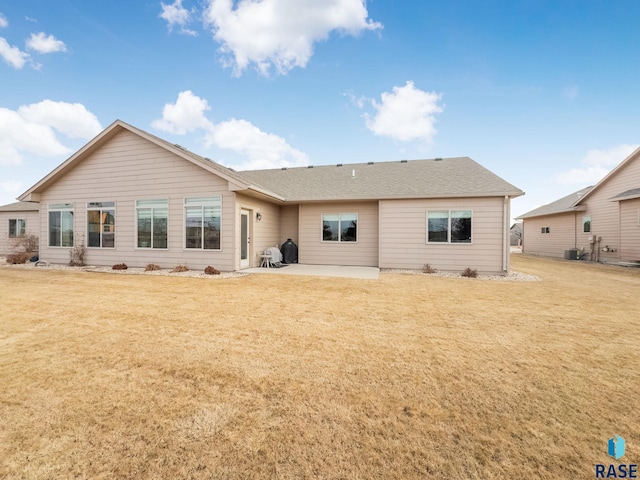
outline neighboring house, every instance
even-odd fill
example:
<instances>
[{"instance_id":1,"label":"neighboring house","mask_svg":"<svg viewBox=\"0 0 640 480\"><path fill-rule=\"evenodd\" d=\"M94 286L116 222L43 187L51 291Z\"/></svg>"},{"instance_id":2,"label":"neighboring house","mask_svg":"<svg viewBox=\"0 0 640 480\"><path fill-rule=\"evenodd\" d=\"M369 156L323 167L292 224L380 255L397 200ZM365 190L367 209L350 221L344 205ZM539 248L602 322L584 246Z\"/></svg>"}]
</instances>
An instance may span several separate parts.
<instances>
[{"instance_id":1,"label":"neighboring house","mask_svg":"<svg viewBox=\"0 0 640 480\"><path fill-rule=\"evenodd\" d=\"M18 202L7 205L0 206L0 255L5 255L12 252L12 243L16 237L32 234L36 236L40 234L39 229L39 206L37 203L25 202Z\"/></svg>"},{"instance_id":2,"label":"neighboring house","mask_svg":"<svg viewBox=\"0 0 640 480\"><path fill-rule=\"evenodd\" d=\"M511 226L510 233L510 245L513 246L518 247L522 245L523 235L523 226L522 222L516 222Z\"/></svg>"},{"instance_id":3,"label":"neighboring house","mask_svg":"<svg viewBox=\"0 0 640 480\"><path fill-rule=\"evenodd\" d=\"M640 260L640 149L637 149L599 182L595 186L586 188L520 216L524 224L524 253L563 258L572 250L578 250L578 257L588 260L607 262L631 262Z\"/></svg>"},{"instance_id":4,"label":"neighboring house","mask_svg":"<svg viewBox=\"0 0 640 480\"><path fill-rule=\"evenodd\" d=\"M225 272L259 265L262 252L291 238L299 248L299 263L311 264L377 266L384 268L420 269L427 263L440 270L463 270L466 266L484 272L508 272L510 199L524 193L469 158L457 158L339 165L236 172L118 120L18 198L40 203L40 258L55 263L67 263L73 243L84 242L87 247L86 264L107 265L123 262L134 267L154 263L167 267L183 264L196 270L211 265Z\"/></svg>"}]
</instances>

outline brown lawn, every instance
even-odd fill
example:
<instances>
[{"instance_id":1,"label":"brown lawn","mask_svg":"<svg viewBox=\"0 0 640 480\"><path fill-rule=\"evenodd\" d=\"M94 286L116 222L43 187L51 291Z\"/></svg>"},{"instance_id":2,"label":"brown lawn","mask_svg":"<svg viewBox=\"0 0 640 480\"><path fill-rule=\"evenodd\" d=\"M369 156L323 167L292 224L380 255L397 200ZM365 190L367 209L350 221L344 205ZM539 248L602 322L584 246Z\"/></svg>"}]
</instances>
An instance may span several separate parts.
<instances>
[{"instance_id":1,"label":"brown lawn","mask_svg":"<svg viewBox=\"0 0 640 480\"><path fill-rule=\"evenodd\" d=\"M594 478L595 463L610 463L605 442L616 433L627 440L626 463L640 463L640 270L513 256L513 269L542 277L541 282L512 282L385 274L379 281L262 275L216 280L0 268L0 479L126 478L178 479L328 478L335 479L444 478L500 479L533 478Z\"/></svg>"}]
</instances>

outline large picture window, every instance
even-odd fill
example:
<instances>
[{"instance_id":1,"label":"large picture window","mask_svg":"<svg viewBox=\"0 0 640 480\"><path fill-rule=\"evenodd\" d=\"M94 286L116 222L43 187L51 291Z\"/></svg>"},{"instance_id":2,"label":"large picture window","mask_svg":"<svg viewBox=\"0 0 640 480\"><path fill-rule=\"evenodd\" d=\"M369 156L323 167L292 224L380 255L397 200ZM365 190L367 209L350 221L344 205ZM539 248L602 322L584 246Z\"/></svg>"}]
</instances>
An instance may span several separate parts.
<instances>
[{"instance_id":1,"label":"large picture window","mask_svg":"<svg viewBox=\"0 0 640 480\"><path fill-rule=\"evenodd\" d=\"M74 240L74 217L73 204L50 204L48 207L48 228L49 246L54 247L72 247Z\"/></svg>"},{"instance_id":2,"label":"large picture window","mask_svg":"<svg viewBox=\"0 0 640 480\"><path fill-rule=\"evenodd\" d=\"M215 197L185 198L185 248L190 249L198 249L219 250L221 243L220 231L221 229L221 219L222 199L219 195Z\"/></svg>"},{"instance_id":3,"label":"large picture window","mask_svg":"<svg viewBox=\"0 0 640 480\"><path fill-rule=\"evenodd\" d=\"M23 219L9 219L9 234L8 234L10 238L23 237L26 233L26 221Z\"/></svg>"},{"instance_id":4,"label":"large picture window","mask_svg":"<svg viewBox=\"0 0 640 480\"><path fill-rule=\"evenodd\" d=\"M87 247L91 247L114 248L115 244L115 202L88 202L87 207L88 237Z\"/></svg>"},{"instance_id":5,"label":"large picture window","mask_svg":"<svg viewBox=\"0 0 640 480\"><path fill-rule=\"evenodd\" d=\"M357 237L358 213L341 213L339 214L322 214L322 240L328 242L357 242Z\"/></svg>"},{"instance_id":6,"label":"large picture window","mask_svg":"<svg viewBox=\"0 0 640 480\"><path fill-rule=\"evenodd\" d=\"M469 210L443 210L441 211L431 211L427 212L427 243L472 243L472 212Z\"/></svg>"},{"instance_id":7,"label":"large picture window","mask_svg":"<svg viewBox=\"0 0 640 480\"><path fill-rule=\"evenodd\" d=\"M167 249L168 213L168 200L164 199L158 200L144 200L136 201L137 235L137 240L136 244L138 248Z\"/></svg>"}]
</instances>

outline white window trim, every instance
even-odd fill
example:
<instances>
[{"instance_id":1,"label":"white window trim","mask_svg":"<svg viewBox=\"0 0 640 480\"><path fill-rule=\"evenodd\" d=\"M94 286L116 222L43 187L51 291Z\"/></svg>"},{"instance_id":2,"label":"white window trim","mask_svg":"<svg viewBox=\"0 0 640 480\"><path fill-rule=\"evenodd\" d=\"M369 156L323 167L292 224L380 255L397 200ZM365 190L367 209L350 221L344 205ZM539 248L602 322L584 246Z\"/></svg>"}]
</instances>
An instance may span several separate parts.
<instances>
[{"instance_id":1,"label":"white window trim","mask_svg":"<svg viewBox=\"0 0 640 480\"><path fill-rule=\"evenodd\" d=\"M101 212L104 210L114 210L114 218L117 223L117 202L112 200L108 201L98 201L86 202L86 209L87 213L86 220L86 235L85 240L86 248L91 249L110 249L108 250L116 249L117 243L116 235L117 228L117 224L114 224L116 231L114 231L114 247L106 247L102 246L102 233L103 235L102 226L103 228L102 220L102 216L101 214L100 235L100 246L89 246L89 229L88 212L97 210ZM92 203L112 203L115 205L112 207L91 207L88 205ZM137 236L137 229L136 234ZM137 223L137 217L136 220Z\"/></svg>"},{"instance_id":2,"label":"white window trim","mask_svg":"<svg viewBox=\"0 0 640 480\"><path fill-rule=\"evenodd\" d=\"M134 250L153 251L165 251L169 250L169 240L170 234L169 230L170 220L170 202L168 198L148 198L146 199L138 199L134 200L135 233L134 238ZM151 215L151 241L152 245L149 247L139 247L138 244L138 204L139 201L166 201L167 203L166 209L167 209L167 247L153 247L153 213L154 207L139 207L146 209L150 208L152 212Z\"/></svg>"},{"instance_id":3,"label":"white window trim","mask_svg":"<svg viewBox=\"0 0 640 480\"><path fill-rule=\"evenodd\" d=\"M67 248L65 249L73 248L73 245L69 246L62 246L64 245L54 246L50 245L50 227L49 212L58 212L69 211L73 213L73 230L72 228L73 236L73 244L75 244L75 225L76 221L75 210L75 203L71 202L72 203L53 203L47 204L47 239L46 243L48 248L60 249ZM61 233L60 243L62 243L62 228ZM61 229L62 227L62 217L61 219Z\"/></svg>"},{"instance_id":4,"label":"white window trim","mask_svg":"<svg viewBox=\"0 0 640 480\"><path fill-rule=\"evenodd\" d=\"M359 214L355 212L325 213L327 212L321 214L320 219L320 240L322 243L329 244L345 245L354 244L358 244L360 239L360 231ZM345 241L341 240L342 228L341 230L342 218L341 220L342 215L351 215L356 217L356 242L349 241ZM324 240L324 234L323 236L324 226L324 215L338 215L339 219L338 240Z\"/></svg>"},{"instance_id":5,"label":"white window trim","mask_svg":"<svg viewBox=\"0 0 640 480\"><path fill-rule=\"evenodd\" d=\"M183 197L183 207L182 211L183 215L183 225L182 229L183 243L183 251L187 252L192 251L221 252L223 243L223 197L220 193L219 195L205 196ZM202 242L202 246L198 248L187 248L187 241L186 230L187 216L186 212L188 207L194 208L199 206L204 209L204 205L196 205L198 204L187 205L187 200L195 200L197 199L210 200L215 199L219 199L220 205L220 246L216 249L204 249L204 241Z\"/></svg>"},{"instance_id":6,"label":"white window trim","mask_svg":"<svg viewBox=\"0 0 640 480\"><path fill-rule=\"evenodd\" d=\"M464 246L473 245L475 235L474 234L474 214L473 209L461 207L462 208L446 209L437 209L427 210L425 216L426 221L425 230L425 243L431 245L447 245ZM471 215L471 242L451 242L451 212L455 211L468 211ZM448 222L447 241L445 242L429 241L429 212L448 212Z\"/></svg>"}]
</instances>

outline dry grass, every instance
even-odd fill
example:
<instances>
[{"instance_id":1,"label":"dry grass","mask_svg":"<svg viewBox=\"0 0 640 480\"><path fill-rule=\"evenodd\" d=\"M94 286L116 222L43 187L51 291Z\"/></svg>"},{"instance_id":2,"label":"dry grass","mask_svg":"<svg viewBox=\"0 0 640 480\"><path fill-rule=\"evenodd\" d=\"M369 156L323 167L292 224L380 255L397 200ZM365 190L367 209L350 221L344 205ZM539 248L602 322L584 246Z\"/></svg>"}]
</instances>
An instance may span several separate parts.
<instances>
[{"instance_id":1,"label":"dry grass","mask_svg":"<svg viewBox=\"0 0 640 480\"><path fill-rule=\"evenodd\" d=\"M516 256L514 269L542 277L541 282L502 282L407 275L383 275L379 281L259 275L209 282L200 279L134 276L1 268L2 318L0 325L0 477L10 479L93 478L190 478L194 479L301 478L387 479L392 478L594 478L594 463L607 462L606 439L616 433L626 438L628 463L640 458L638 419L640 408L640 271Z\"/></svg>"}]
</instances>

